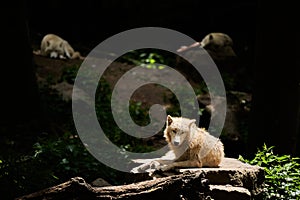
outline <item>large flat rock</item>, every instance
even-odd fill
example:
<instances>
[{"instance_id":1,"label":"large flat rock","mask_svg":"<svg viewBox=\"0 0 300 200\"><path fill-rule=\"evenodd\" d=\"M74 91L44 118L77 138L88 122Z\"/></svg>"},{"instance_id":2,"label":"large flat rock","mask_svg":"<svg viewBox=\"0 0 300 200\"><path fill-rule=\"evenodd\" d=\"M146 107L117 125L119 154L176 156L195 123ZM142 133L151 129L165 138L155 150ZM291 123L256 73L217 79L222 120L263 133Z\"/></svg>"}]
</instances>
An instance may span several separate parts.
<instances>
[{"instance_id":1,"label":"large flat rock","mask_svg":"<svg viewBox=\"0 0 300 200\"><path fill-rule=\"evenodd\" d=\"M243 187L249 190L251 194L256 195L260 193L264 182L264 172L263 168L244 163L236 159L232 158L225 158L221 164L219 168L201 168L179 169L179 173L190 172L196 172L200 171L205 174L205 177L209 180L210 184L217 185L225 185L229 184L230 185L239 187Z\"/></svg>"},{"instance_id":2,"label":"large flat rock","mask_svg":"<svg viewBox=\"0 0 300 200\"><path fill-rule=\"evenodd\" d=\"M241 199L251 199L253 198L258 199L261 194L263 186L265 174L263 168L257 166L244 163L234 158L225 158L219 167L213 168L208 167L196 168L190 168L178 169L178 170L160 173L153 173L149 175L153 178L158 178L177 174L192 173L202 173L206 179L208 179L211 189L212 193L217 197L223 196L223 199L237 199L233 197L240 196ZM220 199L219 197L214 199Z\"/></svg>"}]
</instances>

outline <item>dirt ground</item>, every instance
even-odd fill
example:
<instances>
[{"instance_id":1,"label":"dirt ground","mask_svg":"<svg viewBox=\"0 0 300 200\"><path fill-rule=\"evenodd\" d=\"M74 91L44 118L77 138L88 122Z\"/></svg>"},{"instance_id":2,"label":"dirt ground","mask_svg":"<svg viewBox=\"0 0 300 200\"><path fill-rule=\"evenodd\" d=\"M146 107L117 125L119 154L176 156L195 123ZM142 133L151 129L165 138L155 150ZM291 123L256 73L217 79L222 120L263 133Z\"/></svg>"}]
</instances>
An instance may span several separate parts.
<instances>
[{"instance_id":1,"label":"dirt ground","mask_svg":"<svg viewBox=\"0 0 300 200\"><path fill-rule=\"evenodd\" d=\"M251 94L239 92L229 92L227 98L228 107L227 110L227 116L224 129L226 133L225 137L222 138L223 142L227 144L228 155L232 155L234 157L238 155L239 151L243 151L244 147L242 132L240 131L247 128L245 126L247 122L249 114L249 109L244 106L241 109L241 101L251 102ZM48 84L52 88L58 91L63 99L67 101L71 100L73 85L65 81L61 78L66 70L81 66L83 60L63 60L47 58L39 55L34 55L33 58L36 68L36 75L39 84ZM130 100L137 102L140 102L148 109L154 104L162 105L166 109L173 105L170 103L175 99L171 100L173 93L168 89L155 84L147 84L137 89L132 95ZM103 72L103 77L109 85L111 90L113 90L115 85L123 75L135 66L124 63L114 62ZM160 136L156 137L150 138L151 142L159 144L165 143L164 139ZM126 82L120 86L124 88L124 92L128 92L127 87L130 82ZM193 88L199 86L192 80L188 80ZM181 85L177 80L173 84ZM241 130L239 127L241 123L244 124Z\"/></svg>"},{"instance_id":2,"label":"dirt ground","mask_svg":"<svg viewBox=\"0 0 300 200\"><path fill-rule=\"evenodd\" d=\"M66 60L56 59L47 58L39 55L34 55L33 57L36 68L36 73L37 79L39 83L46 83L54 86L59 84L61 85L57 87L65 87L58 89L63 93L67 93L67 99L71 99L69 88L73 86L67 84L62 84L61 78L63 73L66 69L71 68L75 66L80 66L84 60L74 59L70 59ZM170 90L155 84L147 84L137 89L132 95L131 100L138 102L142 102L142 104L147 106L155 104L160 104L168 107L169 102L169 98L172 94ZM127 71L131 69L136 66L130 65L125 63L113 62L105 71L103 77L109 84L112 90L117 82ZM193 86L198 85L192 81L191 84ZM175 82L172 84L181 84L179 83ZM129 82L124 84L130 84ZM122 87L126 87L126 85ZM66 94L62 94L63 96Z\"/></svg>"}]
</instances>

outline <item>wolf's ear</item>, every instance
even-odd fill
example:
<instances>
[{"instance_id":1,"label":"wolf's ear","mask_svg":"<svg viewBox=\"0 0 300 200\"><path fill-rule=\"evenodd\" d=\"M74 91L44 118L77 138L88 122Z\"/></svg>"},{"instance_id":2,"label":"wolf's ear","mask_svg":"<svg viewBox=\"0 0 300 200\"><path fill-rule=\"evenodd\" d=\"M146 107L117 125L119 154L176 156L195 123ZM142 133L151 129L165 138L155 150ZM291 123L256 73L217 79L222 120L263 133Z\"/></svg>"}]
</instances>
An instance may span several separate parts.
<instances>
[{"instance_id":1,"label":"wolf's ear","mask_svg":"<svg viewBox=\"0 0 300 200\"><path fill-rule=\"evenodd\" d=\"M209 36L209 40L213 40L213 35L211 33Z\"/></svg>"},{"instance_id":2,"label":"wolf's ear","mask_svg":"<svg viewBox=\"0 0 300 200\"><path fill-rule=\"evenodd\" d=\"M190 128L192 124L195 124L196 120L197 119L191 119L189 122L189 126L188 124L189 128Z\"/></svg>"},{"instance_id":3,"label":"wolf's ear","mask_svg":"<svg viewBox=\"0 0 300 200\"><path fill-rule=\"evenodd\" d=\"M169 115L167 117L167 126L170 126L173 121L172 117Z\"/></svg>"}]
</instances>

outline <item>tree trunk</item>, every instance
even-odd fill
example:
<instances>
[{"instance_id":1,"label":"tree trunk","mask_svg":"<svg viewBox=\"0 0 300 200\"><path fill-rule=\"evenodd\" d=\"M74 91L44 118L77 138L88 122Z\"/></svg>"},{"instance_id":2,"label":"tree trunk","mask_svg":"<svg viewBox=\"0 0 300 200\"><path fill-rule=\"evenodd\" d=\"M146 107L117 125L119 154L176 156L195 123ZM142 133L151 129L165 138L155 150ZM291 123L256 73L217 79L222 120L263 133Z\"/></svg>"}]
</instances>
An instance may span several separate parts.
<instances>
[{"instance_id":1,"label":"tree trunk","mask_svg":"<svg viewBox=\"0 0 300 200\"><path fill-rule=\"evenodd\" d=\"M165 198L170 199L205 199L205 197L209 195L209 189L208 185L205 185L201 173L193 173L189 174L183 174L160 178L153 180L144 181L127 185L102 187L92 187L84 181L86 180L79 177L72 178L71 180L56 186L34 193L17 198L16 200L33 200L62 199L64 200L73 199L124 199L149 200Z\"/></svg>"}]
</instances>

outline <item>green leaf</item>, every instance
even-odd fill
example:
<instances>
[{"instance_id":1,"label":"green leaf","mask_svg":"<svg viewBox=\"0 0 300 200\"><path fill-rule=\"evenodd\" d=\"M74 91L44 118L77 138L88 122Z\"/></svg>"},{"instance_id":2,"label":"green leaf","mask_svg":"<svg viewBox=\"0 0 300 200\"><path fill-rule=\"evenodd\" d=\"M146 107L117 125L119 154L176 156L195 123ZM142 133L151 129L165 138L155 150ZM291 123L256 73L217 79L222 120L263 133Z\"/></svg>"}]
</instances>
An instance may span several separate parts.
<instances>
[{"instance_id":1,"label":"green leaf","mask_svg":"<svg viewBox=\"0 0 300 200\"><path fill-rule=\"evenodd\" d=\"M265 172L265 183L266 187L264 189L264 193L265 199L299 199L294 197L299 197L300 191L300 164L298 163L299 159L298 157L293 158L289 155L274 155L272 150L275 146L269 147L265 144L264 144L261 151L259 148L253 160L246 160L240 155L238 159L245 162L252 164L256 164L264 168ZM295 196L296 193L298 196Z\"/></svg>"}]
</instances>

